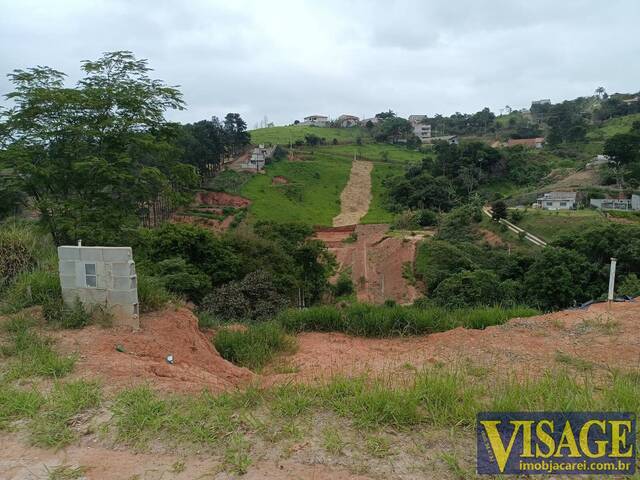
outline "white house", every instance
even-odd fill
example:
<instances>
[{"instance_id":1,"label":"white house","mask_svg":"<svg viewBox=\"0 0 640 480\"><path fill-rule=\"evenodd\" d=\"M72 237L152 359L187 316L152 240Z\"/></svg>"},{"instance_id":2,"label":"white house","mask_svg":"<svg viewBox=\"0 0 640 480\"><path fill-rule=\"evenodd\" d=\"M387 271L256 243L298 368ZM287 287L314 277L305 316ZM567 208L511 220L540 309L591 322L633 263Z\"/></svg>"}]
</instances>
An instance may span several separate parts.
<instances>
[{"instance_id":1,"label":"white house","mask_svg":"<svg viewBox=\"0 0 640 480\"><path fill-rule=\"evenodd\" d=\"M328 117L324 115L309 115L311 116L304 117L304 122L303 120L302 124L307 125L312 125L320 127L324 127L327 125L328 121Z\"/></svg>"},{"instance_id":2,"label":"white house","mask_svg":"<svg viewBox=\"0 0 640 480\"><path fill-rule=\"evenodd\" d=\"M431 137L432 133L431 125L424 123L427 119L427 115L411 115L407 118L413 128L414 133L423 143L427 143Z\"/></svg>"},{"instance_id":3,"label":"white house","mask_svg":"<svg viewBox=\"0 0 640 480\"><path fill-rule=\"evenodd\" d=\"M79 246L58 246L59 272L63 301L70 306L78 299L86 307L103 306L113 315L115 326L127 326L139 328L139 314L137 288L137 276L131 247L105 247L95 246L87 247Z\"/></svg>"},{"instance_id":4,"label":"white house","mask_svg":"<svg viewBox=\"0 0 640 480\"><path fill-rule=\"evenodd\" d=\"M547 210L567 210L576 208L576 192L550 192L545 194L537 199L537 207Z\"/></svg>"},{"instance_id":5,"label":"white house","mask_svg":"<svg viewBox=\"0 0 640 480\"><path fill-rule=\"evenodd\" d=\"M602 210L618 210L627 211L631 210L636 211L640 210L640 195L635 195L635 194L630 197L632 198L624 199L590 199L590 205L595 208Z\"/></svg>"},{"instance_id":6,"label":"white house","mask_svg":"<svg viewBox=\"0 0 640 480\"><path fill-rule=\"evenodd\" d=\"M599 154L590 161L585 166L586 169L593 169L599 167L599 166L609 164L611 161L609 156L605 155Z\"/></svg>"},{"instance_id":7,"label":"white house","mask_svg":"<svg viewBox=\"0 0 640 480\"><path fill-rule=\"evenodd\" d=\"M439 141L443 141L452 144L458 145L459 143L459 139L457 135L447 135L443 136L436 136L434 137L432 136L423 140L423 143L434 143Z\"/></svg>"},{"instance_id":8,"label":"white house","mask_svg":"<svg viewBox=\"0 0 640 480\"><path fill-rule=\"evenodd\" d=\"M346 128L353 127L359 125L360 121L359 117L351 115L345 114L338 116L337 121L340 126L341 127Z\"/></svg>"}]
</instances>

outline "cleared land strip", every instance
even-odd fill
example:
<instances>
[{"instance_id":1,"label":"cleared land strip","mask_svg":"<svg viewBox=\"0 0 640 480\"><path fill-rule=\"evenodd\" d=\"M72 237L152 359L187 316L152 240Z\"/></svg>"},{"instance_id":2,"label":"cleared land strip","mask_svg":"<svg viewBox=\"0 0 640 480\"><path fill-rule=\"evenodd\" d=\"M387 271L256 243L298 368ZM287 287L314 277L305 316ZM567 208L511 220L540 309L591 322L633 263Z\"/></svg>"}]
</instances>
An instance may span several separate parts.
<instances>
[{"instance_id":1,"label":"cleared land strip","mask_svg":"<svg viewBox=\"0 0 640 480\"><path fill-rule=\"evenodd\" d=\"M537 246L543 247L548 246L546 242L521 228L508 221L505 219L499 219L499 223L503 224L511 231L517 234L524 233L525 239ZM488 207L484 207L483 211L488 217L492 218L492 210Z\"/></svg>"},{"instance_id":2,"label":"cleared land strip","mask_svg":"<svg viewBox=\"0 0 640 480\"><path fill-rule=\"evenodd\" d=\"M341 194L341 213L333 218L333 227L344 226L357 224L362 217L367 214L371 200L371 173L373 165L370 161L353 160L349 181Z\"/></svg>"}]
</instances>

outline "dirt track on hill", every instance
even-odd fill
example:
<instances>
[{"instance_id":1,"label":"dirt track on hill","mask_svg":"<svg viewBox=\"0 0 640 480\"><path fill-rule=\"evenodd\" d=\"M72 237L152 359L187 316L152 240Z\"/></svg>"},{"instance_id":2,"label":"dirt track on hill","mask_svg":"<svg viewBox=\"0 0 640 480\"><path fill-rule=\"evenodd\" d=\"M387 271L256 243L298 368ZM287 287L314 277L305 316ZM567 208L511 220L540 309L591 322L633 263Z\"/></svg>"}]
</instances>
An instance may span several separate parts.
<instances>
[{"instance_id":1,"label":"dirt track on hill","mask_svg":"<svg viewBox=\"0 0 640 480\"><path fill-rule=\"evenodd\" d=\"M338 227L338 226L355 225L368 211L371 198L371 172L374 165L370 162L366 161L354 160L352 166L349 180L341 195L341 213L333 219L333 226Z\"/></svg>"}]
</instances>

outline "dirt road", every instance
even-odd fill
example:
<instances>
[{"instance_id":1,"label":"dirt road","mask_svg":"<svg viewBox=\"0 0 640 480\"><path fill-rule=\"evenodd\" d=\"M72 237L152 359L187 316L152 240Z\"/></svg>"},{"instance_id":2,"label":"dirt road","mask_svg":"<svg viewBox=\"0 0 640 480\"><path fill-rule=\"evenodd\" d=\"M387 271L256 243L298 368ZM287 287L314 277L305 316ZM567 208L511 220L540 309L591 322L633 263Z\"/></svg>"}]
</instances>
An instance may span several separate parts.
<instances>
[{"instance_id":1,"label":"dirt road","mask_svg":"<svg viewBox=\"0 0 640 480\"><path fill-rule=\"evenodd\" d=\"M341 194L341 213L333 219L333 226L344 226L357 224L362 217L367 213L371 199L371 173L373 165L370 161L353 160L349 181Z\"/></svg>"}]
</instances>

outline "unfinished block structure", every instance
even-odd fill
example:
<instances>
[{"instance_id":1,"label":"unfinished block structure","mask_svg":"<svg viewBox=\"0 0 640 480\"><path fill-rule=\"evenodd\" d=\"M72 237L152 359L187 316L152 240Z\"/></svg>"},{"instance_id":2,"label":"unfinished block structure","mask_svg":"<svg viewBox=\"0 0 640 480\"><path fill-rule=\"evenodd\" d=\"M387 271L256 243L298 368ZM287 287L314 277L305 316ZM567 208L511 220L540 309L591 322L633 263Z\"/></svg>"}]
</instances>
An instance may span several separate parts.
<instances>
[{"instance_id":1,"label":"unfinished block structure","mask_svg":"<svg viewBox=\"0 0 640 480\"><path fill-rule=\"evenodd\" d=\"M77 297L86 307L105 306L114 317L114 326L129 326L139 329L137 283L135 265L130 247L87 247L79 246L58 246L59 268L63 299L68 304L73 304Z\"/></svg>"}]
</instances>

